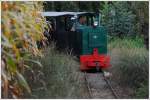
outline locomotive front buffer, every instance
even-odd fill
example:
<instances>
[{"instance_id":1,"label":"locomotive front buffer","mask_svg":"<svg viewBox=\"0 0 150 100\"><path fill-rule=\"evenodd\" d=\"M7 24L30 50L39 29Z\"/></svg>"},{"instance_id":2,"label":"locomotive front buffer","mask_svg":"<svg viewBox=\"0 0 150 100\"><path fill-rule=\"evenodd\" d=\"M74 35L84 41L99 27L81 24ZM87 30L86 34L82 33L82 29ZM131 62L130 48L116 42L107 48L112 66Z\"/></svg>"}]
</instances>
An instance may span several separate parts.
<instances>
[{"instance_id":1,"label":"locomotive front buffer","mask_svg":"<svg viewBox=\"0 0 150 100\"><path fill-rule=\"evenodd\" d=\"M96 65L99 69L105 69L109 67L110 65L110 57L106 55L102 54L100 54L98 53L98 49L96 48L93 49L93 54L91 55L81 55L80 58L80 64L81 62L80 69L82 70L86 70L90 69L95 68Z\"/></svg>"}]
</instances>

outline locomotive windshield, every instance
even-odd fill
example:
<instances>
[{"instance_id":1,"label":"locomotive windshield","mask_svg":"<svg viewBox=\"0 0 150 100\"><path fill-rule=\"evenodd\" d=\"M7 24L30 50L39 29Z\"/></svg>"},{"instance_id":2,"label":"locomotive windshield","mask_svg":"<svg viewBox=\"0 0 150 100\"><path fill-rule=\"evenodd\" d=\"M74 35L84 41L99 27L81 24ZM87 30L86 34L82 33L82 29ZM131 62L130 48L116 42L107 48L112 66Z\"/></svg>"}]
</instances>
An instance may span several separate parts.
<instances>
[{"instance_id":1,"label":"locomotive windshield","mask_svg":"<svg viewBox=\"0 0 150 100\"><path fill-rule=\"evenodd\" d=\"M87 26L97 26L98 24L98 19L96 15L90 14L84 14L82 15L77 15L79 16L75 19L75 17L71 18L71 19L77 20L75 21L74 22L74 23L71 29L71 31L75 31L76 27Z\"/></svg>"},{"instance_id":2,"label":"locomotive windshield","mask_svg":"<svg viewBox=\"0 0 150 100\"><path fill-rule=\"evenodd\" d=\"M77 23L81 25L92 26L93 26L96 16L92 15L82 15L78 17Z\"/></svg>"}]
</instances>

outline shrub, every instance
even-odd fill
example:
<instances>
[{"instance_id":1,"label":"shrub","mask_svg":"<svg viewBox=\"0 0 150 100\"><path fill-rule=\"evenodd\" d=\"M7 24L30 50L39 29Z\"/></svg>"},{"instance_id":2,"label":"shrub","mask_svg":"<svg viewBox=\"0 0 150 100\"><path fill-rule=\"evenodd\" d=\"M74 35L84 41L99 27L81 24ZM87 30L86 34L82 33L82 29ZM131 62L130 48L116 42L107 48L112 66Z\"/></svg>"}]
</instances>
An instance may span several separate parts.
<instances>
[{"instance_id":1,"label":"shrub","mask_svg":"<svg viewBox=\"0 0 150 100\"><path fill-rule=\"evenodd\" d=\"M135 95L134 99L135 98L137 94L137 97L148 98L147 93L148 95L148 88L147 90L148 84L148 76L149 70L148 72L149 66L148 64L149 60L148 51L140 44L142 43L141 40L135 39L127 39L123 38L125 39L117 39L114 43L116 45L112 46L113 43L112 43L109 44L111 48L111 52L110 52L112 68L113 78L115 80L121 85L127 87L129 87L136 91ZM125 45L122 44L124 43Z\"/></svg>"}]
</instances>

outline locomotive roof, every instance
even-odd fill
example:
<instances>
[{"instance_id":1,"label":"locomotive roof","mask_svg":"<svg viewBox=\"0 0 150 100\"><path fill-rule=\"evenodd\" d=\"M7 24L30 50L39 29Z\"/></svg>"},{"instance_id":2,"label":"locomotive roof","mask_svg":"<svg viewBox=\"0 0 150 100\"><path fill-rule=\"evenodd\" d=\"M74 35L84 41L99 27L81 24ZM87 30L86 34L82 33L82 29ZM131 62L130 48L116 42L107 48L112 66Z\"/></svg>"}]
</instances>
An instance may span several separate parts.
<instances>
[{"instance_id":1,"label":"locomotive roof","mask_svg":"<svg viewBox=\"0 0 150 100\"><path fill-rule=\"evenodd\" d=\"M50 16L54 17L61 16L71 16L85 14L93 14L93 12L42 12L42 14L41 12L42 16Z\"/></svg>"}]
</instances>

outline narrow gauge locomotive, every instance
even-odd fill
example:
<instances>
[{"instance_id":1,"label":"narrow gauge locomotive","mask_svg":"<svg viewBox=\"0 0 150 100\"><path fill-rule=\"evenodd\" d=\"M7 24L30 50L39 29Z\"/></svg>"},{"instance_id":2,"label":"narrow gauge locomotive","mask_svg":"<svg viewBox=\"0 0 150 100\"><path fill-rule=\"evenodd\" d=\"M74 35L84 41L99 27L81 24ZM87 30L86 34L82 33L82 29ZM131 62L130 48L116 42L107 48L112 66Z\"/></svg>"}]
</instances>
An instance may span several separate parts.
<instances>
[{"instance_id":1,"label":"narrow gauge locomotive","mask_svg":"<svg viewBox=\"0 0 150 100\"><path fill-rule=\"evenodd\" d=\"M85 70L96 68L97 69L104 69L110 66L110 58L107 54L107 33L106 29L102 26L100 24L100 15L99 13L87 12L42 12L42 16L46 17L46 20L51 22L52 27L53 31L50 32L51 35L54 40L58 42L56 43L59 48L64 48L68 47L73 49L74 53L79 56L80 62L80 70L84 71Z\"/></svg>"}]
</instances>

